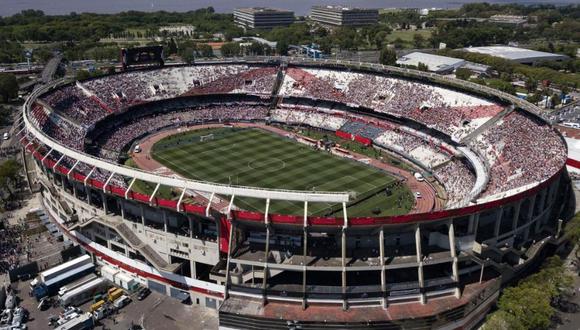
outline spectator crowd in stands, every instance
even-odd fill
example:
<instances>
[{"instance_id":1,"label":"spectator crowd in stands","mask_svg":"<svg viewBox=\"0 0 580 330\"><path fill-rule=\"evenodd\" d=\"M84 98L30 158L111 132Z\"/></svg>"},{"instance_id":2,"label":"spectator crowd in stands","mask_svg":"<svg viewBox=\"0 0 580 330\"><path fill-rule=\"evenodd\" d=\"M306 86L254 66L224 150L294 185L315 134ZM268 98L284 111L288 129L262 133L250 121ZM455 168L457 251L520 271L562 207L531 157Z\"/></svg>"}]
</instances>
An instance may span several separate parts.
<instances>
[{"instance_id":1,"label":"spectator crowd in stands","mask_svg":"<svg viewBox=\"0 0 580 330\"><path fill-rule=\"evenodd\" d=\"M84 151L84 137L96 124L111 113L125 111L127 106L150 101L188 95L223 93L241 93L271 95L278 71L277 67L255 67L244 65L202 65L123 73L90 80L52 90L41 97L42 102L33 104L30 115L32 122L50 136L73 149ZM136 138L167 127L212 121L225 121L264 120L269 114L271 121L297 125L306 125L332 131L339 130L372 140L374 144L396 151L425 165L445 185L450 203L457 202L468 194L475 181L473 171L460 160L441 152L432 138L427 138L409 128L393 123L325 107L283 103L271 111L263 104L230 103L217 105L193 107L187 106L177 111L159 111L154 114L137 116L104 134L97 143L100 147L99 156L115 161L124 147ZM423 83L377 75L321 69L291 68L286 69L280 92L284 96L297 96L324 100L365 107L400 117L406 117L459 139L464 138L493 117L501 118L502 107L475 97ZM551 127L522 112L513 111L470 141L470 146L485 157L490 167L490 180L482 196L488 196L547 179L561 168L566 158L565 145ZM111 175L105 171L95 169L91 177L104 181ZM87 174L92 168L81 164L77 169ZM123 185L124 179L114 177L112 182ZM75 161L66 158L63 162L71 166Z\"/></svg>"},{"instance_id":2,"label":"spectator crowd in stands","mask_svg":"<svg viewBox=\"0 0 580 330\"><path fill-rule=\"evenodd\" d=\"M539 183L557 172L565 163L567 155L564 143L553 128L519 111L514 111L486 131L472 142L472 147L484 154L491 164L491 177L483 196L488 196L532 183Z\"/></svg>"}]
</instances>

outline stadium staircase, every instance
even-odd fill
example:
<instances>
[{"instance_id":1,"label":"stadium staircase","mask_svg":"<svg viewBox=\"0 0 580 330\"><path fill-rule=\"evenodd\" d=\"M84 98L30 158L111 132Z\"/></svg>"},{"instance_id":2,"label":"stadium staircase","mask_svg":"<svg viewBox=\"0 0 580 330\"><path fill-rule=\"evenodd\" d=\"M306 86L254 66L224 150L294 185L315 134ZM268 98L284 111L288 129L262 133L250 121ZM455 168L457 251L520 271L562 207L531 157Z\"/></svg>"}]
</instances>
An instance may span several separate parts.
<instances>
[{"instance_id":1,"label":"stadium staircase","mask_svg":"<svg viewBox=\"0 0 580 330\"><path fill-rule=\"evenodd\" d=\"M156 268L173 273L177 271L182 266L179 264L171 264L164 260L150 245L146 244L125 224L120 220L106 220L99 217L94 217L82 222L78 222L69 228L69 230L76 230L87 226L94 222L95 222L108 227L116 231L130 247L138 251Z\"/></svg>"},{"instance_id":2,"label":"stadium staircase","mask_svg":"<svg viewBox=\"0 0 580 330\"><path fill-rule=\"evenodd\" d=\"M514 105L507 107L499 113L487 121L465 137L461 141L462 144L467 144L482 133L509 114L515 110Z\"/></svg>"},{"instance_id":3,"label":"stadium staircase","mask_svg":"<svg viewBox=\"0 0 580 330\"><path fill-rule=\"evenodd\" d=\"M285 71L287 67L287 63L281 63L279 67L278 66L278 71L276 76L276 80L273 87L272 94L271 92L272 101L270 105L270 110L276 109L280 103L281 103L283 98L279 93L283 83L285 75Z\"/></svg>"},{"instance_id":4,"label":"stadium staircase","mask_svg":"<svg viewBox=\"0 0 580 330\"><path fill-rule=\"evenodd\" d=\"M453 161L453 157L452 157L432 167L431 171L433 172L445 166L451 162Z\"/></svg>"},{"instance_id":5,"label":"stadium staircase","mask_svg":"<svg viewBox=\"0 0 580 330\"><path fill-rule=\"evenodd\" d=\"M65 212L69 216L73 214L73 212L69 205L63 201L63 198L58 190L53 187L47 180L47 179L41 176L39 177L37 177L37 178L41 184L45 189L49 190L52 195L55 196L57 201L61 207Z\"/></svg>"}]
</instances>

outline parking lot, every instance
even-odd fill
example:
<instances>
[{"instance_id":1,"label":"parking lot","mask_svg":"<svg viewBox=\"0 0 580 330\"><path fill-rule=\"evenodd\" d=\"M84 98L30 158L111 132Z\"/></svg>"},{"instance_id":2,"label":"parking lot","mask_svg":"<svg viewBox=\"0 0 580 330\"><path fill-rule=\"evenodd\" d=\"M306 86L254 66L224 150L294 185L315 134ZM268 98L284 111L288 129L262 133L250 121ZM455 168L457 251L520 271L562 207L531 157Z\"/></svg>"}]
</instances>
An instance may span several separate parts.
<instances>
[{"instance_id":1,"label":"parking lot","mask_svg":"<svg viewBox=\"0 0 580 330\"><path fill-rule=\"evenodd\" d=\"M148 297L139 302L133 294L132 302L114 314L98 322L95 329L120 329L127 330L134 324L142 326L145 330L166 329L218 329L217 311L201 307L183 304L177 300L153 291ZM35 298L28 295L28 282L16 282L11 285L17 289L18 295L21 299L20 305L30 312L30 318L27 324L29 330L42 330L51 329L47 322L51 316L58 316L64 309L60 307L51 307L43 311L37 309L38 303ZM79 306L81 310L88 311L92 301Z\"/></svg>"}]
</instances>

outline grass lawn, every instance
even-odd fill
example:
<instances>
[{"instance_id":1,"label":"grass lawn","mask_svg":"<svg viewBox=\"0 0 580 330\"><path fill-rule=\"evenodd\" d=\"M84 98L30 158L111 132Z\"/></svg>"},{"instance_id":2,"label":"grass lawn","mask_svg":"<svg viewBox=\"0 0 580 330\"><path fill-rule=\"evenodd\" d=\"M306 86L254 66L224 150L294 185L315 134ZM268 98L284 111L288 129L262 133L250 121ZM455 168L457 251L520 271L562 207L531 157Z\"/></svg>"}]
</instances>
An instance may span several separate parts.
<instances>
[{"instance_id":1,"label":"grass lawn","mask_svg":"<svg viewBox=\"0 0 580 330\"><path fill-rule=\"evenodd\" d=\"M424 40L428 40L431 36L432 32L431 30L423 29L422 29L414 31L412 30L399 30L393 31L387 35L387 41L392 43L393 42L398 38L399 38L405 42L413 43L413 38L415 34L423 35L424 39Z\"/></svg>"},{"instance_id":2,"label":"grass lawn","mask_svg":"<svg viewBox=\"0 0 580 330\"><path fill-rule=\"evenodd\" d=\"M219 128L188 132L165 138L154 145L152 152L153 158L182 176L225 184L281 189L323 191L346 191L355 193L357 199L349 204L349 215L354 216L389 215L408 213L413 204L413 198L407 187L395 185L395 179L387 173L361 163L334 156L311 148L275 134L258 129L245 129ZM303 202L271 201L270 213L303 214ZM339 205L322 203L309 203L309 211L310 215L342 215ZM265 201L251 198L235 198L235 204L243 209L263 211L265 207ZM200 136L206 136L213 134L211 138L200 141ZM385 187L390 187L391 195L386 196Z\"/></svg>"}]
</instances>

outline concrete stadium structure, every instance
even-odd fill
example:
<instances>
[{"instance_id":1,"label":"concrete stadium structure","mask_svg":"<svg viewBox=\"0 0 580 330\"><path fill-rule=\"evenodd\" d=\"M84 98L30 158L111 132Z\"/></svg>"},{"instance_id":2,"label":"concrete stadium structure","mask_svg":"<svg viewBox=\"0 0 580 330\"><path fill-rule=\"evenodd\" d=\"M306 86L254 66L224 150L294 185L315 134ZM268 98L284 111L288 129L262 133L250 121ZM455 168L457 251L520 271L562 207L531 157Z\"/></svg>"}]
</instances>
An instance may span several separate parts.
<instances>
[{"instance_id":1,"label":"concrete stadium structure","mask_svg":"<svg viewBox=\"0 0 580 330\"><path fill-rule=\"evenodd\" d=\"M134 274L148 287L178 297L189 294L193 303L219 309L221 329L350 328L412 329L416 328L469 329L482 320L498 297L501 285L541 262L544 253L559 243L563 215L569 206L570 182L565 168L566 144L560 135L534 113L539 109L517 98L486 87L428 73L373 64L282 58L248 58L240 60L130 72L74 83L61 81L35 90L24 105L20 140L31 161L27 162L28 182L41 185L42 204L67 237L84 248L98 263L112 265ZM386 151L410 163L419 170L432 174L441 202L428 211L388 217L349 217L348 207L354 196L347 192L292 191L216 184L130 168L119 163L119 156L151 131L138 131L117 150L106 150L99 137L106 130L123 130L135 116L156 116L185 109L194 115L190 125L212 122L254 122L315 127ZM271 109L266 117L221 115L215 110L202 112L216 102L266 105ZM304 215L270 213L268 205L280 201L303 202ZM341 217L311 216L307 210L314 203L334 203L342 207ZM431 116L439 109L471 113L455 125ZM242 209L235 204L239 197L262 199L265 207L263 212ZM550 141L530 148L525 139L536 130ZM150 196L131 189L138 179L155 186ZM167 200L156 197L161 186L172 187L176 198ZM512 135L502 126L524 124L530 130ZM519 152L534 162L535 167L515 164ZM374 85L372 100L360 91L362 82ZM457 182L448 172L468 175L470 179ZM115 80L123 83L123 91L111 89ZM417 100L410 105L405 89ZM177 123L154 129L175 129ZM394 94L380 90L389 85ZM430 95L427 101L417 95Z\"/></svg>"}]
</instances>

